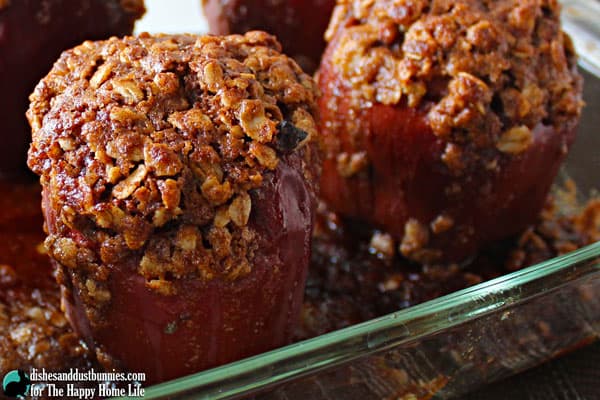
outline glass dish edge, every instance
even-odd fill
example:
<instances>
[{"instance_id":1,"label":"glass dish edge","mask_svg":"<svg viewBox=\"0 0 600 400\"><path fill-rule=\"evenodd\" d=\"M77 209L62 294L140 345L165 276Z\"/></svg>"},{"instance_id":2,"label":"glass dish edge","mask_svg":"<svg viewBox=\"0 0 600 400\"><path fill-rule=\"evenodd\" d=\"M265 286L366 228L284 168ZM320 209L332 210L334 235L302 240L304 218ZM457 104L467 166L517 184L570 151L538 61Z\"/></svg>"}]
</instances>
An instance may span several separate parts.
<instances>
[{"instance_id":1,"label":"glass dish edge","mask_svg":"<svg viewBox=\"0 0 600 400\"><path fill-rule=\"evenodd\" d=\"M147 388L145 395L145 399L157 399L181 395L192 390L199 397L198 389L206 387L205 395L212 399L232 398L257 389L270 387L305 375L336 366L390 347L390 343L378 340L368 345L369 339L389 331L410 332L410 323L419 320L428 319L431 328L405 339L398 336L397 340L417 340L424 336L434 334L506 307L525 301L533 296L515 298L511 292L521 286L536 280L542 279L578 264L592 261L600 256L600 241L575 251L447 295L368 321L229 364ZM252 374L253 384L228 388L219 384ZM493 303L484 302L467 313L460 310L465 306L491 296L496 296ZM294 364L283 369L277 364L295 359ZM350 347L355 348L353 352L342 351ZM448 320L448 315L455 315L452 320ZM600 263L596 268L600 274ZM314 357L303 357L314 353ZM363 346L357 350L358 344ZM555 289L550 286L547 290Z\"/></svg>"}]
</instances>

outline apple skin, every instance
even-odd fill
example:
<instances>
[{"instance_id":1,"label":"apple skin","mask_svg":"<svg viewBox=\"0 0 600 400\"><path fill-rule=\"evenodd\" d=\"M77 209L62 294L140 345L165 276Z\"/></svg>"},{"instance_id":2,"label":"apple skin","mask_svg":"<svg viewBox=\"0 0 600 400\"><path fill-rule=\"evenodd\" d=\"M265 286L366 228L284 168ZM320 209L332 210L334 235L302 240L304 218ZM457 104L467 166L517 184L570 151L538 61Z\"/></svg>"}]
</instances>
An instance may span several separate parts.
<instances>
[{"instance_id":1,"label":"apple skin","mask_svg":"<svg viewBox=\"0 0 600 400\"><path fill-rule=\"evenodd\" d=\"M430 231L427 247L434 256L417 259L422 262L436 261L457 262L466 260L485 245L518 233L536 220L560 167L576 135L576 125L559 129L539 123L532 131L533 142L526 150L518 154L505 154L494 148L485 150L487 159L495 161L495 167L489 170L481 163L471 163L460 175L451 170L442 159L447 142L437 137L427 122L427 112L431 104L424 100L418 107L412 108L402 101L396 105L385 105L375 102L357 110L349 88L332 63L336 43L334 39L324 55L318 76L318 82L322 95L319 101L320 127L325 146L325 154L321 182L321 196L333 210L348 219L367 223L373 227L390 233L398 243L405 237L405 226L409 220L416 220ZM342 152L349 153L364 152L370 164L362 171L349 177L340 175L336 158ZM450 216L453 221L451 229L435 234L431 233L431 224L440 215ZM347 120L354 124L354 135L349 132Z\"/></svg>"},{"instance_id":2,"label":"apple skin","mask_svg":"<svg viewBox=\"0 0 600 400\"><path fill-rule=\"evenodd\" d=\"M336 2L335 0L286 0L282 1L264 0L203 0L204 11L208 21L211 33L218 34L244 33L251 30L263 30L275 35L281 43L285 53L294 58L307 73L311 73L315 71L326 45L323 36L328 26L331 14Z\"/></svg>"},{"instance_id":3,"label":"apple skin","mask_svg":"<svg viewBox=\"0 0 600 400\"><path fill-rule=\"evenodd\" d=\"M315 205L314 189L303 177L301 156L295 153L285 157L274 172L266 175L262 186L251 193L253 207L249 225L257 234L259 250L255 256L251 274L233 281L217 278L206 281L197 278L179 279L174 282L178 294L167 297L147 287L144 278L137 273L140 257L132 257L124 262L110 266L108 288L111 293L111 303L101 311L101 323L92 322L88 316L89 307L82 302L79 292L82 278L76 270L70 270L54 261L62 288L62 297L70 323L96 354L100 362L108 369L114 368L146 373L146 385L166 381L267 351L288 344L298 321L311 251L311 239ZM51 234L56 227L56 207L51 202L47 187L43 190L44 212L48 229ZM86 246L85 240L79 232L73 231L66 234L82 246Z\"/></svg>"}]
</instances>

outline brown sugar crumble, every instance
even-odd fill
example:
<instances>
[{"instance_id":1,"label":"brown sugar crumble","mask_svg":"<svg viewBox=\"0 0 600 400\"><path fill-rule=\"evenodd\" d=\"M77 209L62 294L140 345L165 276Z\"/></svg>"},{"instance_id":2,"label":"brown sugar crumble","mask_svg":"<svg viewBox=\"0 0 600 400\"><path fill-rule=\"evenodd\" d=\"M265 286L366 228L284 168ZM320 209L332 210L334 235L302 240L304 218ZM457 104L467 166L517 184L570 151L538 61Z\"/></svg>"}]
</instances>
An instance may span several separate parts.
<instances>
[{"instance_id":1,"label":"brown sugar crumble","mask_svg":"<svg viewBox=\"0 0 600 400\"><path fill-rule=\"evenodd\" d=\"M577 122L581 108L581 79L576 70L575 54L569 37L560 30L560 4L556 1L533 1L444 0L376 1L344 0L338 2L326 36L328 42L336 42L332 63L350 87L358 110L373 103L396 105L405 99L408 106L426 109L428 123L437 137L463 150L462 162L477 156L473 148L496 147L502 154L519 154L532 143L531 130L540 123L562 128L572 127ZM457 155L446 161L449 167L457 169Z\"/></svg>"},{"instance_id":2,"label":"brown sugar crumble","mask_svg":"<svg viewBox=\"0 0 600 400\"><path fill-rule=\"evenodd\" d=\"M304 163L303 172L308 182L314 182L318 136L312 114L315 107L315 83L292 60L280 54L280 46L273 37L260 31L227 37L182 35L147 35L97 42L87 42L63 54L47 77L42 80L31 97L31 106L27 114L33 129L33 142L29 152L29 167L41 177L42 185L60 189L46 192L48 202L57 211L58 230L49 234L46 244L52 257L69 268L78 268L88 277L80 282L91 300L102 303L111 299L102 284L109 272L105 267L126 257L139 257L139 273L146 278L147 285L167 295L174 292L170 280L192 275L208 280L217 277L233 279L249 274L255 249L254 232L247 224L253 206L249 192L260 187L264 177L276 168L281 157L292 152L300 154ZM82 232L80 238L66 233L70 230Z\"/></svg>"}]
</instances>

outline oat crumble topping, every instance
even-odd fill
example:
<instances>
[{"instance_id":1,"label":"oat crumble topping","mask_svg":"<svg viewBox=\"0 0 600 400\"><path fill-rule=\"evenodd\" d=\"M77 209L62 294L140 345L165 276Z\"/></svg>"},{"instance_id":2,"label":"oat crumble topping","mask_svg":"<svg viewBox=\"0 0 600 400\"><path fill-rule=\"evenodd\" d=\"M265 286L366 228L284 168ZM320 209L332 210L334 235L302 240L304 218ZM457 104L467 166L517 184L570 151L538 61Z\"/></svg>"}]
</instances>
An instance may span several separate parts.
<instances>
[{"instance_id":1,"label":"oat crumble topping","mask_svg":"<svg viewBox=\"0 0 600 400\"><path fill-rule=\"evenodd\" d=\"M36 87L27 116L33 129L33 138L28 161L30 168L39 175L53 208L57 210L57 229L49 234L46 244L52 257L68 268L79 268L83 273L82 284L90 298L100 303L110 300L110 293L103 289L109 266L127 257L139 258L138 273L145 277L149 287L168 295L174 292L171 280L184 277L235 279L250 273L255 249L255 234L248 222L252 211L251 191L259 188L267 175L273 172L283 157L292 152L300 154L305 164L303 170L308 182L314 182L317 133L312 115L315 107L315 83L292 60L280 54L280 46L273 37L261 32L250 32L243 36L143 35L97 42L87 42L63 54L47 77Z\"/></svg>"},{"instance_id":2,"label":"oat crumble topping","mask_svg":"<svg viewBox=\"0 0 600 400\"><path fill-rule=\"evenodd\" d=\"M465 148L471 143L477 148L495 148L508 155L519 154L531 144L531 130L540 123L562 128L575 125L581 112L581 79L576 70L576 60L572 44L568 36L561 31L559 22L560 6L556 0L495 1L485 0L368 0L339 0L326 36L333 48L332 63L350 88L358 111L375 103L390 105L405 105L426 110L428 123L435 134L452 146L464 147L466 153L457 158L477 158L476 152ZM451 169L460 168L455 156L446 163Z\"/></svg>"}]
</instances>

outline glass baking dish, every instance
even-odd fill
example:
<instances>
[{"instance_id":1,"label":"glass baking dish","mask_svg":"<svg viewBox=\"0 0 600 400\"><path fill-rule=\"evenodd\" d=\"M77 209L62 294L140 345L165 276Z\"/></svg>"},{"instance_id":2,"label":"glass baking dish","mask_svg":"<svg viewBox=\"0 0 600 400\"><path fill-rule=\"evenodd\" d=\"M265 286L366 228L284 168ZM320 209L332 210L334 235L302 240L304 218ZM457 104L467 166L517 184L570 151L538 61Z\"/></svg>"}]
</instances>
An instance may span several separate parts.
<instances>
[{"instance_id":1,"label":"glass baking dish","mask_svg":"<svg viewBox=\"0 0 600 400\"><path fill-rule=\"evenodd\" d=\"M362 400L391 398L405 400L452 398L482 385L511 375L596 340L600 334L600 259L600 242L568 254L395 313L237 362L145 389L145 399L221 399L254 396L261 399L358 399ZM576 143L563 169L562 178L568 176L575 181L580 193L589 194L600 188L600 135L597 130L600 125L600 78L584 72L586 107ZM600 3L593 0L573 0L565 3L565 27L573 37L584 67L593 73L600 74L598 27L594 22L600 20Z\"/></svg>"}]
</instances>

